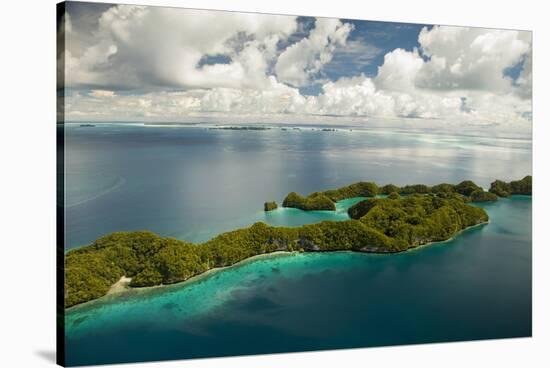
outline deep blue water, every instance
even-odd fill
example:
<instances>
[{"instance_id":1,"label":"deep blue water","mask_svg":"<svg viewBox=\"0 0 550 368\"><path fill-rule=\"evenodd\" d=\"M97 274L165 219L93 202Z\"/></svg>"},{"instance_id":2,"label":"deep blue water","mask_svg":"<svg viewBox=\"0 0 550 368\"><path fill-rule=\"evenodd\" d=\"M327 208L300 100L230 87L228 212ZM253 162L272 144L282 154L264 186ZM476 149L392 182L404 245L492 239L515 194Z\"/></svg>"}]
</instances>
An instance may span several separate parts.
<instances>
[{"instance_id":1,"label":"deep blue water","mask_svg":"<svg viewBox=\"0 0 550 368\"><path fill-rule=\"evenodd\" d=\"M531 336L531 198L516 197L484 205L491 218L490 224L466 230L454 240L427 246L401 254L381 255L341 252L317 254L300 254L263 258L211 274L194 282L150 290L140 290L121 296L108 297L70 310L66 319L67 337L67 364L74 365L189 358L296 351Z\"/></svg>"},{"instance_id":2,"label":"deep blue water","mask_svg":"<svg viewBox=\"0 0 550 368\"><path fill-rule=\"evenodd\" d=\"M66 319L67 364L76 365L373 346L531 336L531 197L517 196L482 205L489 213L491 223L462 232L456 239L399 254L379 255L344 252L317 254L295 254L255 259L186 283L163 288L135 290L122 295L107 297L69 310ZM261 210L264 200L280 200L292 189L304 193L365 180L394 184L456 182L469 178L486 187L494 178L515 179L531 173L530 141L359 131L324 132L316 131L233 131L111 125L92 128L67 128L67 235L71 246L85 244L109 231L143 229L198 242L224 231L260 220L276 225L295 225L327 219L343 220L348 202L340 203L337 213L318 212L308 213L287 208L266 214Z\"/></svg>"}]
</instances>

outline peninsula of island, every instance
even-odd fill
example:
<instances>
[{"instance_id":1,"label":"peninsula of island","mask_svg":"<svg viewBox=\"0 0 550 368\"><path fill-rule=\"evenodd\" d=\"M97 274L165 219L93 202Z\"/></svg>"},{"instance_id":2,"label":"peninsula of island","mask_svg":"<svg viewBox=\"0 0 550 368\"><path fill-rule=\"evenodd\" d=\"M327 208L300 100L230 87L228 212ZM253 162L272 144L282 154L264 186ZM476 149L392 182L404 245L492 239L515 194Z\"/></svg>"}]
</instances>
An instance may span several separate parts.
<instances>
[{"instance_id":1,"label":"peninsula of island","mask_svg":"<svg viewBox=\"0 0 550 368\"><path fill-rule=\"evenodd\" d=\"M494 181L488 193L471 181L465 181L456 185L441 184L430 187L425 185L409 185L401 188L391 184L379 187L375 183L361 182L337 189L314 193L304 197L292 191L283 202L283 207L292 207L304 210L335 210L335 202L344 199L359 197L366 197L348 209L349 221L327 221L295 227L275 227L259 222L249 227L223 233L204 243L196 244L172 238L161 237L149 231L117 232L99 238L90 245L67 251L65 259L65 307L69 307L99 298L113 291L113 286L122 281L132 288L172 284L181 282L215 268L230 266L250 257L281 251L288 252L299 251L304 252L349 251L385 253L402 252L428 243L448 240L466 228L486 223L490 220L485 210L469 204L470 202L491 201L513 194L531 194L531 177L527 176L521 180L509 182ZM266 202L264 209L269 211L277 208L276 202Z\"/></svg>"}]
</instances>

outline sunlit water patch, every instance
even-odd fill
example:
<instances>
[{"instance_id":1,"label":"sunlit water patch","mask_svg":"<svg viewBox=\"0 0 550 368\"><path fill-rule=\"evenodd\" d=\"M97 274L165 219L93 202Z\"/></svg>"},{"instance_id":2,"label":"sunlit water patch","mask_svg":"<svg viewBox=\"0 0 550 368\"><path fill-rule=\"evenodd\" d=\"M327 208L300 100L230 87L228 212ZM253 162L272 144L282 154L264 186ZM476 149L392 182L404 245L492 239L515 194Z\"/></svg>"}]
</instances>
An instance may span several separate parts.
<instances>
[{"instance_id":1,"label":"sunlit water patch","mask_svg":"<svg viewBox=\"0 0 550 368\"><path fill-rule=\"evenodd\" d=\"M76 124L68 124L65 132L66 194L66 232L67 248L85 245L112 231L150 230L159 234L194 242L203 242L222 232L248 226L259 220L276 225L292 226L332 218L333 214L312 213L308 214L280 210L266 214L262 211L264 202L274 200L280 204L288 192L295 191L303 194L340 187L359 181L373 181L379 184L393 183L399 185L422 183L430 185L442 182L456 183L469 178L485 188L495 179L515 180L531 173L531 141L527 139L507 139L487 137L474 137L354 129L325 132L313 127L283 130L279 128L262 131L241 131L210 129L200 126L163 126L132 124L98 124L94 127L81 128Z\"/></svg>"}]
</instances>

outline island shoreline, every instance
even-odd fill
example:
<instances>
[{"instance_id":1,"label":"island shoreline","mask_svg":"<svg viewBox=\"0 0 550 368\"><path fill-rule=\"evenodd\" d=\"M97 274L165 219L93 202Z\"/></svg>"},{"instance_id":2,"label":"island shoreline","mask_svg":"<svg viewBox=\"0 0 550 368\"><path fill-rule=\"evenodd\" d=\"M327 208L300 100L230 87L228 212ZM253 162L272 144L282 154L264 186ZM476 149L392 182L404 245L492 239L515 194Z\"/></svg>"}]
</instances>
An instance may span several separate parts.
<instances>
[{"instance_id":1,"label":"island shoreline","mask_svg":"<svg viewBox=\"0 0 550 368\"><path fill-rule=\"evenodd\" d=\"M215 267L182 281L168 284L161 284L152 286L136 287L131 287L127 286L122 290L112 293L108 293L98 298L94 299L65 308L65 311L69 312L82 307L89 306L96 302L102 302L119 297L132 292L147 291L151 291L157 289L188 285L200 281L222 271L242 266L249 262L257 261L263 258L274 258L278 257L291 256L302 252L296 251L277 251L273 252L255 255L244 259L231 265L220 267ZM113 287L120 282L120 280L111 286ZM308 252L311 253L322 253L320 252ZM344 253L348 251L340 251ZM122 276L124 279L126 276Z\"/></svg>"},{"instance_id":2,"label":"island shoreline","mask_svg":"<svg viewBox=\"0 0 550 368\"><path fill-rule=\"evenodd\" d=\"M464 232L468 230L473 229L490 224L490 221L485 221L478 224L475 224L460 230L448 239L437 241L433 241L403 250L388 252L369 250L330 250L308 251L276 251L268 253L260 254L249 257L230 265L222 267L215 267L205 271L186 280L168 284L140 287L133 287L125 286L124 289L108 293L101 297L65 308L65 312L72 312L84 307L91 306L95 303L103 302L123 296L127 295L132 292L144 292L173 287L181 287L198 282L219 272L242 266L248 263L257 261L262 259L292 256L302 253L347 253L377 255L390 255L415 251L434 245L442 243L446 243L454 240ZM123 275L121 279L111 286L112 288L119 284L121 280L127 278Z\"/></svg>"},{"instance_id":3,"label":"island shoreline","mask_svg":"<svg viewBox=\"0 0 550 368\"><path fill-rule=\"evenodd\" d=\"M455 185L444 183L433 186L418 184L400 187L390 184L380 187L374 182L358 182L341 188L311 193L305 198L295 192L289 193L283 202L283 207L297 208L302 211L321 210L330 203L334 212L338 201L365 198L347 208L347 221L330 220L293 227L272 226L262 222L223 233L203 243L191 243L168 237L164 238L150 231L116 232L97 239L91 245L65 250L65 310L131 290L142 290L186 283L191 280L198 280L220 270L267 256L290 255L296 252L321 252L350 251L358 253L385 254L401 253L437 243L447 242L454 239L467 229L489 223L489 216L482 206L471 206L472 202L494 202L501 196L484 190L469 179ZM531 193L531 175L517 181L505 182L497 180L492 183L490 191L500 189L505 197L519 193ZM265 202L266 211L278 207L274 202Z\"/></svg>"}]
</instances>

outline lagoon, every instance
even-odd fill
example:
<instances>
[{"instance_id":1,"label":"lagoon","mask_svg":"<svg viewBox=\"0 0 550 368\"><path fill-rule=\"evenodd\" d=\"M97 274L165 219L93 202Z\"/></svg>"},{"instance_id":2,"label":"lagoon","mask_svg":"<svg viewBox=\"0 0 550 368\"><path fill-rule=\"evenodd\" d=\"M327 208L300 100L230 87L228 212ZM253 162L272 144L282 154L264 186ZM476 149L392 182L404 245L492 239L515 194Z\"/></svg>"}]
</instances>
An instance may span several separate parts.
<instances>
[{"instance_id":1,"label":"lagoon","mask_svg":"<svg viewBox=\"0 0 550 368\"><path fill-rule=\"evenodd\" d=\"M490 224L465 230L454 240L434 244L403 253L387 255L344 252L326 253L298 253L254 259L200 278L195 281L166 287L132 291L125 294L101 299L69 310L66 317L67 361L69 365L94 364L114 362L194 358L200 357L356 347L531 336L531 198L527 196L514 196L494 203L481 203L491 218Z\"/></svg>"}]
</instances>

